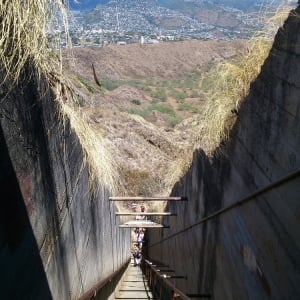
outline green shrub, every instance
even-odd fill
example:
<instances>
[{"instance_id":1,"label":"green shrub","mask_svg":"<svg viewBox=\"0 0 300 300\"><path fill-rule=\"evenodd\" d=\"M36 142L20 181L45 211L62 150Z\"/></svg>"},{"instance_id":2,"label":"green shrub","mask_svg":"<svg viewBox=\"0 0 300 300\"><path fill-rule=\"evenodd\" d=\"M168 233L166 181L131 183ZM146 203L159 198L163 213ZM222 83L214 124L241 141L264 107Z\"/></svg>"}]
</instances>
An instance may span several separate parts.
<instances>
[{"instance_id":1,"label":"green shrub","mask_svg":"<svg viewBox=\"0 0 300 300\"><path fill-rule=\"evenodd\" d=\"M204 72L208 72L212 70L212 69L216 64L213 62L211 61L207 63L204 68Z\"/></svg>"},{"instance_id":2,"label":"green shrub","mask_svg":"<svg viewBox=\"0 0 300 300\"><path fill-rule=\"evenodd\" d=\"M169 125L169 126L173 127L182 121L182 118L180 116L176 115L168 115L167 117L167 121Z\"/></svg>"},{"instance_id":3,"label":"green shrub","mask_svg":"<svg viewBox=\"0 0 300 300\"><path fill-rule=\"evenodd\" d=\"M138 88L143 88L145 85L146 84L142 81L137 79L133 79L131 80L130 80L123 82L131 86Z\"/></svg>"},{"instance_id":4,"label":"green shrub","mask_svg":"<svg viewBox=\"0 0 300 300\"><path fill-rule=\"evenodd\" d=\"M151 94L151 96L160 100L164 102L167 100L167 95L165 89L161 88L158 89L154 92Z\"/></svg>"},{"instance_id":5,"label":"green shrub","mask_svg":"<svg viewBox=\"0 0 300 300\"><path fill-rule=\"evenodd\" d=\"M133 108L128 111L130 114L135 114L140 116L145 117L148 113L147 109L137 109Z\"/></svg>"},{"instance_id":6,"label":"green shrub","mask_svg":"<svg viewBox=\"0 0 300 300\"><path fill-rule=\"evenodd\" d=\"M189 103L180 103L178 106L178 110L181 111L185 110L194 112L195 113L199 113L200 111L199 107L193 104Z\"/></svg>"},{"instance_id":7,"label":"green shrub","mask_svg":"<svg viewBox=\"0 0 300 300\"><path fill-rule=\"evenodd\" d=\"M146 92L151 92L152 90L150 86L143 86L141 89Z\"/></svg>"},{"instance_id":8,"label":"green shrub","mask_svg":"<svg viewBox=\"0 0 300 300\"><path fill-rule=\"evenodd\" d=\"M145 83L145 86L152 86L153 84L153 83L150 79L146 79L144 83Z\"/></svg>"},{"instance_id":9,"label":"green shrub","mask_svg":"<svg viewBox=\"0 0 300 300\"><path fill-rule=\"evenodd\" d=\"M161 86L167 87L168 85L168 81L166 80L162 80L160 83Z\"/></svg>"},{"instance_id":10,"label":"green shrub","mask_svg":"<svg viewBox=\"0 0 300 300\"><path fill-rule=\"evenodd\" d=\"M199 96L199 95L198 91L194 90L193 89L190 95L190 97L194 98L198 98Z\"/></svg>"},{"instance_id":11,"label":"green shrub","mask_svg":"<svg viewBox=\"0 0 300 300\"><path fill-rule=\"evenodd\" d=\"M150 111L155 110L160 112L164 114L171 115L175 116L175 112L171 106L166 104L162 104L156 103L158 104L151 104L148 108Z\"/></svg>"},{"instance_id":12,"label":"green shrub","mask_svg":"<svg viewBox=\"0 0 300 300\"><path fill-rule=\"evenodd\" d=\"M138 99L134 99L130 101L132 102L130 103L137 105L141 105L141 101Z\"/></svg>"},{"instance_id":13,"label":"green shrub","mask_svg":"<svg viewBox=\"0 0 300 300\"><path fill-rule=\"evenodd\" d=\"M94 87L93 87L88 83L81 77L78 77L79 82L91 93L94 93L96 91Z\"/></svg>"},{"instance_id":14,"label":"green shrub","mask_svg":"<svg viewBox=\"0 0 300 300\"><path fill-rule=\"evenodd\" d=\"M174 116L175 116L175 112L172 107L166 104L154 103L150 104L150 105L143 109L136 109L134 108L129 110L128 112L132 114L136 114L141 116L144 117L151 113L151 111L155 110L167 115Z\"/></svg>"},{"instance_id":15,"label":"green shrub","mask_svg":"<svg viewBox=\"0 0 300 300\"><path fill-rule=\"evenodd\" d=\"M171 95L175 98L177 102L181 102L187 97L186 92L182 91L174 90L176 91L173 91Z\"/></svg>"},{"instance_id":16,"label":"green shrub","mask_svg":"<svg viewBox=\"0 0 300 300\"><path fill-rule=\"evenodd\" d=\"M200 92L198 96L199 100L204 101L207 99L207 95L204 93Z\"/></svg>"},{"instance_id":17,"label":"green shrub","mask_svg":"<svg viewBox=\"0 0 300 300\"><path fill-rule=\"evenodd\" d=\"M185 89L190 89L195 88L198 84L199 79L195 77L187 77L189 78L185 78L181 83L181 87Z\"/></svg>"},{"instance_id":18,"label":"green shrub","mask_svg":"<svg viewBox=\"0 0 300 300\"><path fill-rule=\"evenodd\" d=\"M215 89L215 82L218 81L218 76L214 73L210 73L212 74L209 74L205 77L202 79L201 84L201 90L205 92L208 92Z\"/></svg>"},{"instance_id":19,"label":"green shrub","mask_svg":"<svg viewBox=\"0 0 300 300\"><path fill-rule=\"evenodd\" d=\"M101 84L104 89L111 91L115 89L124 84L125 83L120 80L114 80L107 78L105 78L101 80Z\"/></svg>"}]
</instances>

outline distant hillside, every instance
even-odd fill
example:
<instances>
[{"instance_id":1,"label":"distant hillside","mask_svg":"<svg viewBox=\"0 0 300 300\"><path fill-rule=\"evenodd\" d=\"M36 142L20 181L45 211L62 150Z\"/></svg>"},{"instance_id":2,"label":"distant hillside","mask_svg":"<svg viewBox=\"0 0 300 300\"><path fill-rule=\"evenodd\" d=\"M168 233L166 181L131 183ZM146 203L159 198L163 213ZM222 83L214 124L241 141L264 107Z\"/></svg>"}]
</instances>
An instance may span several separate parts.
<instances>
[{"instance_id":1,"label":"distant hillside","mask_svg":"<svg viewBox=\"0 0 300 300\"><path fill-rule=\"evenodd\" d=\"M129 194L136 195L158 194L167 189L169 182L165 182L166 174L174 163L175 171L171 169L167 180L171 182L181 168L181 163L187 161L187 149L192 148L195 141L195 134L201 130L204 120L203 113L206 106L206 93L214 82L210 80L205 80L205 74L219 61L234 58L239 51L244 48L244 41L185 41L145 45L134 44L128 45L110 45L103 47L74 48L69 63L64 66L64 70L70 74L78 97L78 109L85 118L86 122L112 141L117 150L111 150L116 163L120 166L120 172L125 179L124 186ZM101 88L95 82L92 65L94 65L96 75L101 84ZM183 152L185 159L180 159Z\"/></svg>"},{"instance_id":2,"label":"distant hillside","mask_svg":"<svg viewBox=\"0 0 300 300\"><path fill-rule=\"evenodd\" d=\"M224 39L228 40L237 39L247 39L253 35L253 33L261 29L262 24L258 21L255 13L245 13L230 6L228 7L212 1L190 0L191 1L173 0L120 0L116 1L111 0L105 4L99 5L94 9L82 12L76 16L76 26L81 29L72 35L77 37L75 42L86 40L92 44L107 43L118 41L124 41L128 43L138 42L138 36L142 35L148 39L158 38L159 39L169 39L182 40L197 39L201 40L216 39ZM101 32L104 30L103 34L99 36L96 32ZM111 37L112 31L116 33L114 37ZM117 36L120 32L124 36ZM254 5L252 0L253 7L260 8Z\"/></svg>"},{"instance_id":3,"label":"distant hillside","mask_svg":"<svg viewBox=\"0 0 300 300\"><path fill-rule=\"evenodd\" d=\"M222 5L235 8L246 11L249 10L256 10L260 8L262 4L263 5L266 5L268 2L274 4L275 6L276 2L278 4L282 2L281 0L266 1L264 0L214 0L210 2L212 2L216 4Z\"/></svg>"},{"instance_id":4,"label":"distant hillside","mask_svg":"<svg viewBox=\"0 0 300 300\"><path fill-rule=\"evenodd\" d=\"M256 6L259 7L261 3L265 3L268 1L260 0L206 0L191 0L187 1L181 0L157 0L158 4L165 7L178 10L190 8L194 6L195 7L199 6L200 5L210 5L212 6L221 5L230 7L246 11L247 10L252 9ZM282 2L279 0L272 1L277 3Z\"/></svg>"},{"instance_id":5,"label":"distant hillside","mask_svg":"<svg viewBox=\"0 0 300 300\"><path fill-rule=\"evenodd\" d=\"M94 65L98 75L102 78L109 78L114 80L131 79L141 79L158 78L171 79L188 76L193 71L200 70L209 63L217 62L223 59L233 57L239 49L241 49L244 42L240 41L185 41L181 42L173 42L150 45L131 44L126 46L110 45L103 47L74 48L73 50L76 61L76 68L72 71L76 74L81 74L93 82L93 76L91 70L92 62Z\"/></svg>"}]
</instances>

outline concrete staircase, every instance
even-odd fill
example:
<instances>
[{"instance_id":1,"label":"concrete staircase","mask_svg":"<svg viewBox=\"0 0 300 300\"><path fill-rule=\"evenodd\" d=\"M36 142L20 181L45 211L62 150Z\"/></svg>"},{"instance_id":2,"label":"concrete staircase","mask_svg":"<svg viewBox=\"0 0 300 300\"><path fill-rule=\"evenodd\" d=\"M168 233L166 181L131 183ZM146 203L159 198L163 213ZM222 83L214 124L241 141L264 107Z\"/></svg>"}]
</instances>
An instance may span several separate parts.
<instances>
[{"instance_id":1,"label":"concrete staircase","mask_svg":"<svg viewBox=\"0 0 300 300\"><path fill-rule=\"evenodd\" d=\"M128 268L124 277L120 288L116 294L115 300L116 299L127 299L125 300L137 299L141 300L146 299L155 299L152 294L150 290L147 282L145 277L142 272L142 271L139 266L134 266L133 261L132 259L132 261Z\"/></svg>"}]
</instances>

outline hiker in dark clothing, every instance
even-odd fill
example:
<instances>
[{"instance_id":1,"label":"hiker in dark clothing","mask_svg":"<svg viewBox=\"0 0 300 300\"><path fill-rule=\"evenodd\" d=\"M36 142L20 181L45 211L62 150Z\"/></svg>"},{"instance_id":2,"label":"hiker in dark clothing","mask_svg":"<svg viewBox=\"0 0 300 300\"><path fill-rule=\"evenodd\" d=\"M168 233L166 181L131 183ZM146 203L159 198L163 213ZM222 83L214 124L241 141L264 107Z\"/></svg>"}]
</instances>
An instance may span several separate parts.
<instances>
[{"instance_id":1,"label":"hiker in dark clothing","mask_svg":"<svg viewBox=\"0 0 300 300\"><path fill-rule=\"evenodd\" d=\"M134 254L133 252L134 262L134 266L140 265L142 257L142 255L139 249L135 249Z\"/></svg>"}]
</instances>

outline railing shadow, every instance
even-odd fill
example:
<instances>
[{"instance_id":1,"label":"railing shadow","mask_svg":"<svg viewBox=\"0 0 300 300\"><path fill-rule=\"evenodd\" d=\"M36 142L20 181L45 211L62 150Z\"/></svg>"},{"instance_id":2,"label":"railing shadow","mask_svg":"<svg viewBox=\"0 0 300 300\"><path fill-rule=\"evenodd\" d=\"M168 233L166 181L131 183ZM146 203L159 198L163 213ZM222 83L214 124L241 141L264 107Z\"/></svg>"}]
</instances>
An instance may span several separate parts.
<instances>
[{"instance_id":1,"label":"railing shadow","mask_svg":"<svg viewBox=\"0 0 300 300\"><path fill-rule=\"evenodd\" d=\"M183 279L187 280L186 276L171 274L170 275L165 268L165 270L161 269L169 266L161 264L157 264L153 263L146 259L143 259L141 266L141 268L148 282L149 287L153 295L154 299L161 300L191 300L196 298L199 299L210 299L212 295L206 294L187 294L178 289L169 279Z\"/></svg>"}]
</instances>

